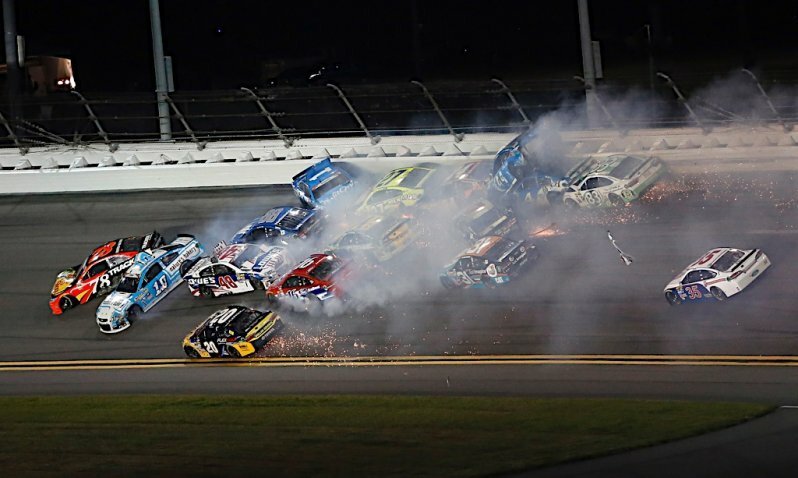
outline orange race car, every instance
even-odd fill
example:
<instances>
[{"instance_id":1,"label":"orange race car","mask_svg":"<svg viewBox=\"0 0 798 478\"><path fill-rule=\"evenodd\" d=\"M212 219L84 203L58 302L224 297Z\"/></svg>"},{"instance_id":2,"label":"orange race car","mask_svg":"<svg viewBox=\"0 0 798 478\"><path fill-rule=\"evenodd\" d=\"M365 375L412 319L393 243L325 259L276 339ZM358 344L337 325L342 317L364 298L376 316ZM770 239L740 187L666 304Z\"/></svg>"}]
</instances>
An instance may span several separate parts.
<instances>
[{"instance_id":1,"label":"orange race car","mask_svg":"<svg viewBox=\"0 0 798 478\"><path fill-rule=\"evenodd\" d=\"M81 265L63 270L58 274L51 292L50 307L54 315L58 315L79 304L85 303L94 297L106 294L113 290L119 281L124 271L128 269L133 263L134 258L138 252L160 246L164 242L162 236L155 231L145 236L139 236L116 239L108 242L94 249Z\"/></svg>"}]
</instances>

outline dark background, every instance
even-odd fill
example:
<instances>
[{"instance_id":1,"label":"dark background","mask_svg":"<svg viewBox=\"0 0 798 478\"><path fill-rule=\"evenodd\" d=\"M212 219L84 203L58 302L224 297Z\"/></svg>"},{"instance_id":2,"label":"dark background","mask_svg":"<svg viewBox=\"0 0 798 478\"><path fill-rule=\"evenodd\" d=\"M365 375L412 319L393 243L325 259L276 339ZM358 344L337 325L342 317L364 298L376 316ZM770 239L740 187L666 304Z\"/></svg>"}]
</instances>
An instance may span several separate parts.
<instances>
[{"instance_id":1,"label":"dark background","mask_svg":"<svg viewBox=\"0 0 798 478\"><path fill-rule=\"evenodd\" d=\"M303 0L289 2L253 1L160 0L165 54L173 57L177 90L232 88L265 85L271 80L286 84L300 83L321 66L327 66L330 79L343 83L402 81L409 79L448 80L488 79L494 75L508 80L570 77L582 72L576 0L491 2L470 0L454 2L409 0L336 2ZM721 71L744 67L785 72L797 70L798 4L789 1L709 0L660 0L644 2L632 0L589 1L593 38L601 42L605 77L627 78L640 83L648 81L649 44L645 24L651 25L651 52L658 70ZM84 1L16 0L18 33L26 37L27 54L71 57L79 91L153 91L154 81L148 1L144 0Z\"/></svg>"}]
</instances>

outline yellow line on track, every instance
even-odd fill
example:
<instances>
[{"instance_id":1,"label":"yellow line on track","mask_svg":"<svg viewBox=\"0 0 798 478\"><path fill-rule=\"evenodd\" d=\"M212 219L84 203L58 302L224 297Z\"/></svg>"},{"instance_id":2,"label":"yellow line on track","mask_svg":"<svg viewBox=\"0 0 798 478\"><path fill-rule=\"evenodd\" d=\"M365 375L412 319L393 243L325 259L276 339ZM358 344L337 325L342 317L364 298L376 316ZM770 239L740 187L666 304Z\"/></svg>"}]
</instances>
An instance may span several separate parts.
<instances>
[{"instance_id":1,"label":"yellow line on track","mask_svg":"<svg viewBox=\"0 0 798 478\"><path fill-rule=\"evenodd\" d=\"M311 367L315 366L332 367L465 365L610 365L727 366L792 367L798 367L798 356L700 355L468 355L462 356L332 357L271 357L236 359L137 359L0 362L0 372L9 371L101 370L194 367Z\"/></svg>"}]
</instances>

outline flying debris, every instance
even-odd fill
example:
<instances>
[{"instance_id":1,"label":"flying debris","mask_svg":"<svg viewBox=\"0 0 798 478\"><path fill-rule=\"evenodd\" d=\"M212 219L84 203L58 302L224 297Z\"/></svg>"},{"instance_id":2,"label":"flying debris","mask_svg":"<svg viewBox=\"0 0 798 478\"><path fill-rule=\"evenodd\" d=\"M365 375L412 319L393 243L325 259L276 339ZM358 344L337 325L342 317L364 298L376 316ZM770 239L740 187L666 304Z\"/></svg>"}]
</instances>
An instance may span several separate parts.
<instances>
[{"instance_id":1,"label":"flying debris","mask_svg":"<svg viewBox=\"0 0 798 478\"><path fill-rule=\"evenodd\" d=\"M634 258L631 256L623 252L617 244L610 231L608 229L607 235L614 248L617 250L623 262L628 266L633 262Z\"/></svg>"}]
</instances>

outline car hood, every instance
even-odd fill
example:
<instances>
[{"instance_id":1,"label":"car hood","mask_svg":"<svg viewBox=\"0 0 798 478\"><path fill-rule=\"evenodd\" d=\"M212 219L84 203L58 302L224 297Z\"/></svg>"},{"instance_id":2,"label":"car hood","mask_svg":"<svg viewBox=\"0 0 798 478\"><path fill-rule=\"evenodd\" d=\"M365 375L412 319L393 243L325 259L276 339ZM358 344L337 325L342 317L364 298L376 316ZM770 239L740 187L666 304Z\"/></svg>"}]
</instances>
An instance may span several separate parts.
<instances>
[{"instance_id":1,"label":"car hood","mask_svg":"<svg viewBox=\"0 0 798 478\"><path fill-rule=\"evenodd\" d=\"M65 291L74 284L76 277L76 271L73 267L62 271L59 273L56 279L51 292L51 296L55 297L59 295Z\"/></svg>"},{"instance_id":2,"label":"car hood","mask_svg":"<svg viewBox=\"0 0 798 478\"><path fill-rule=\"evenodd\" d=\"M103 311L116 313L123 312L128 308L131 303L131 294L115 291L103 300L97 310L98 316Z\"/></svg>"}]
</instances>

